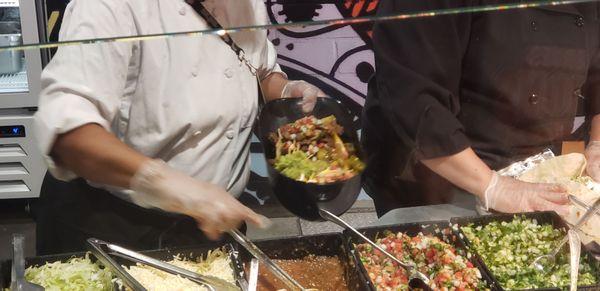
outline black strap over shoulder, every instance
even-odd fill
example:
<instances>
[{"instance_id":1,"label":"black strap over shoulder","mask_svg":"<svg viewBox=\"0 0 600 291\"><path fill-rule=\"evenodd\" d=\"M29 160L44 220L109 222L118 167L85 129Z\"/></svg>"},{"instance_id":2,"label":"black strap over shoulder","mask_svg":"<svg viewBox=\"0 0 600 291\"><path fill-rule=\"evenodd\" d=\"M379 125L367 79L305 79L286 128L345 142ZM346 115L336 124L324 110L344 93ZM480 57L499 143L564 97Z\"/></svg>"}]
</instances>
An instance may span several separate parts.
<instances>
[{"instance_id":1,"label":"black strap over shoulder","mask_svg":"<svg viewBox=\"0 0 600 291\"><path fill-rule=\"evenodd\" d=\"M219 37L227 44L236 55L240 61L246 65L254 76L257 76L257 70L246 57L244 51L241 47L237 45L229 33L224 30L223 27L218 21L206 8L203 4L202 5L203 0L185 0L207 23L211 28L216 29L221 29L223 33L218 33Z\"/></svg>"},{"instance_id":2,"label":"black strap over shoulder","mask_svg":"<svg viewBox=\"0 0 600 291\"><path fill-rule=\"evenodd\" d=\"M265 101L260 80L257 73L257 68L253 66L251 62L246 58L244 50L236 44L231 35L224 30L221 31L223 32L218 34L221 39L227 44L236 55L240 61L246 65L250 71L252 75L256 77L258 85L259 90L259 105L263 105ZM223 27L218 21L206 8L203 4L202 5L203 0L185 0L207 23L211 28L216 29L223 29Z\"/></svg>"},{"instance_id":3,"label":"black strap over shoulder","mask_svg":"<svg viewBox=\"0 0 600 291\"><path fill-rule=\"evenodd\" d=\"M214 29L222 29L223 27L211 13L206 9L201 0L185 0L199 15L203 17L210 27ZM243 54L243 50L236 44L228 33L218 34L224 42L229 45L232 50L239 56Z\"/></svg>"}]
</instances>

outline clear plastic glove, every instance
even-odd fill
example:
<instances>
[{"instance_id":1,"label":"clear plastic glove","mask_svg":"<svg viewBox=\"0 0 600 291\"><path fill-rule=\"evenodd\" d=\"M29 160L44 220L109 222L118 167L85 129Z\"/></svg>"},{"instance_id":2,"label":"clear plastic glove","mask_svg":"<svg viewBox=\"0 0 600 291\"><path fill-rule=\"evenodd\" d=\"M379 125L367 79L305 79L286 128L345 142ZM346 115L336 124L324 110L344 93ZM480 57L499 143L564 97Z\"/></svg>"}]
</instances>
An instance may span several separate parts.
<instances>
[{"instance_id":1,"label":"clear plastic glove","mask_svg":"<svg viewBox=\"0 0 600 291\"><path fill-rule=\"evenodd\" d=\"M593 178L596 182L600 182L600 141L591 141L588 145L585 151L585 155L587 162L586 171L589 176Z\"/></svg>"},{"instance_id":2,"label":"clear plastic glove","mask_svg":"<svg viewBox=\"0 0 600 291\"><path fill-rule=\"evenodd\" d=\"M540 211L555 211L561 215L567 215L569 211L568 205L569 201L567 191L561 186L556 184L534 183L523 182L510 177L501 176L494 172L493 176L484 193L486 210L493 209L500 212L510 213Z\"/></svg>"},{"instance_id":3,"label":"clear plastic glove","mask_svg":"<svg viewBox=\"0 0 600 291\"><path fill-rule=\"evenodd\" d=\"M196 220L200 229L211 239L218 239L222 232L239 227L243 221L262 227L266 227L269 219L254 212L242 204L223 189L215 185L197 180L183 173L171 168L162 161L158 160L152 160L142 165L130 182L130 187L134 192L131 196L134 203L147 208L159 208L166 211L188 215Z\"/></svg>"},{"instance_id":4,"label":"clear plastic glove","mask_svg":"<svg viewBox=\"0 0 600 291\"><path fill-rule=\"evenodd\" d=\"M320 89L313 85L307 82L303 81L289 81L283 88L281 98L302 97L302 101L301 105L304 112L311 112L314 108L317 101L317 97L324 97L325 95Z\"/></svg>"}]
</instances>

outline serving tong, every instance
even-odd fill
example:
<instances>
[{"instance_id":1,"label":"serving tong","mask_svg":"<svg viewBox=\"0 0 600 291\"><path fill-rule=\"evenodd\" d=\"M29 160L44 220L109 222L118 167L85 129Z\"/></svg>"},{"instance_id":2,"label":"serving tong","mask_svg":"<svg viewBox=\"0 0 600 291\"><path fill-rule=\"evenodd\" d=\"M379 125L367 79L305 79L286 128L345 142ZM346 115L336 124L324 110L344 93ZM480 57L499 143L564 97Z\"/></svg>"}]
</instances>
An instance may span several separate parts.
<instances>
[{"instance_id":1,"label":"serving tong","mask_svg":"<svg viewBox=\"0 0 600 291\"><path fill-rule=\"evenodd\" d=\"M41 291L45 290L45 288L37 284L32 283L27 281L24 277L25 273L24 250L24 243L25 237L21 234L14 234L12 239L13 249L13 257L11 274L11 278L10 291Z\"/></svg>"},{"instance_id":2,"label":"serving tong","mask_svg":"<svg viewBox=\"0 0 600 291\"><path fill-rule=\"evenodd\" d=\"M261 263L263 264L276 276L285 284L293 290L312 290L310 289L305 289L294 279L286 272L277 265L252 242L243 234L237 230L232 230L227 233L232 237L242 246L253 256Z\"/></svg>"},{"instance_id":3,"label":"serving tong","mask_svg":"<svg viewBox=\"0 0 600 291\"><path fill-rule=\"evenodd\" d=\"M554 265L555 260L557 255L565 244L569 241L569 235L567 234L553 250L548 254L543 255L536 257L532 263L532 265L537 271L544 272L548 271L546 267L548 265ZM569 195L572 201L578 201L583 204L586 211L582 217L578 220L576 224L572 226L571 230L578 230L585 223L595 214L600 211L600 199L597 199L592 206L588 206L584 203L580 201L572 195Z\"/></svg>"},{"instance_id":4,"label":"serving tong","mask_svg":"<svg viewBox=\"0 0 600 291\"><path fill-rule=\"evenodd\" d=\"M143 264L163 271L172 274L180 276L198 284L203 285L211 291L227 291L240 290L237 286L218 278L211 276L201 275L176 266L144 255L117 245L102 241L94 238L87 239L89 249L105 266L111 269L123 280L124 284L136 291L143 291L147 290L109 255L109 254L123 258L134 262Z\"/></svg>"},{"instance_id":5,"label":"serving tong","mask_svg":"<svg viewBox=\"0 0 600 291\"><path fill-rule=\"evenodd\" d=\"M257 259L253 258L250 263L250 269L248 277L248 286L247 290L250 291L256 291L257 289L257 285L259 269L259 263Z\"/></svg>"},{"instance_id":6,"label":"serving tong","mask_svg":"<svg viewBox=\"0 0 600 291\"><path fill-rule=\"evenodd\" d=\"M319 213L323 218L353 232L366 242L402 267L409 275L409 287L412 289L428 290L432 290L429 284L430 280L428 276L417 270L416 265L403 262L368 238L346 222L337 216L330 212L324 209L320 208Z\"/></svg>"},{"instance_id":7,"label":"serving tong","mask_svg":"<svg viewBox=\"0 0 600 291\"><path fill-rule=\"evenodd\" d=\"M591 209L593 207L589 205L575 196L573 195L569 195L569 199L572 203L577 205L583 208L587 211ZM600 211L598 211L594 214L600 216Z\"/></svg>"}]
</instances>

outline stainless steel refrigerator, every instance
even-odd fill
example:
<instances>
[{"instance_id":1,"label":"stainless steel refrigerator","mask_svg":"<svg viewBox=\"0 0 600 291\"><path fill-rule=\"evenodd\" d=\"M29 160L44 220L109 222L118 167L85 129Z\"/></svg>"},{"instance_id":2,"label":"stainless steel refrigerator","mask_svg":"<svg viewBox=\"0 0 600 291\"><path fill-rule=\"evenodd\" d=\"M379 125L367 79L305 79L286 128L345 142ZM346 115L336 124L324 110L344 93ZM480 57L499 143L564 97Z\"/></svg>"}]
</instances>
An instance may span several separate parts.
<instances>
[{"instance_id":1,"label":"stainless steel refrigerator","mask_svg":"<svg viewBox=\"0 0 600 291\"><path fill-rule=\"evenodd\" d=\"M39 49L0 51L0 199L10 199L33 198L38 197L46 167L33 139L32 121L38 101L40 90L40 77L42 69L42 54ZM12 46L22 44L40 43L40 39L45 39L45 30L46 20L43 2L32 0L0 0L0 46Z\"/></svg>"}]
</instances>

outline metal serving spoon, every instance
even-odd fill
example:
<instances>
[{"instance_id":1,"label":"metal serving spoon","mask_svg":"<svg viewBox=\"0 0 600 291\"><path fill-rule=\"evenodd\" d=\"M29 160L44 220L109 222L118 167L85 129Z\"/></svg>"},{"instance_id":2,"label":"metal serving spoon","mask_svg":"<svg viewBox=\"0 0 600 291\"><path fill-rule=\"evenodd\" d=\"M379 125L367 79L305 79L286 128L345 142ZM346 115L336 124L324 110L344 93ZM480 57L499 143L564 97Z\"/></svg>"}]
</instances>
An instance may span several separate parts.
<instances>
[{"instance_id":1,"label":"metal serving spoon","mask_svg":"<svg viewBox=\"0 0 600 291\"><path fill-rule=\"evenodd\" d=\"M545 272L548 271L546 267L548 265L554 265L556 258L556 256L562 248L569 240L569 236L565 235L558 245L548 254L543 255L536 257L532 263L535 269L541 272ZM571 229L576 230L591 218L594 214L600 210L600 199L597 199L595 202L585 213Z\"/></svg>"},{"instance_id":2,"label":"metal serving spoon","mask_svg":"<svg viewBox=\"0 0 600 291\"><path fill-rule=\"evenodd\" d=\"M24 277L25 273L24 262L24 251L23 247L25 237L21 234L14 234L12 242L13 244L13 256L11 278L10 291L34 291L45 290L45 288L37 284L32 283L27 281Z\"/></svg>"},{"instance_id":3,"label":"metal serving spoon","mask_svg":"<svg viewBox=\"0 0 600 291\"><path fill-rule=\"evenodd\" d=\"M432 290L429 286L429 280L428 276L418 271L414 265L406 263L400 260L382 248L374 242L369 239L357 230L343 220L337 216L328 211L323 209L319 209L319 214L325 219L353 232L369 244L400 265L403 269L404 268L409 275L409 287L414 289L416 288L426 290Z\"/></svg>"}]
</instances>

